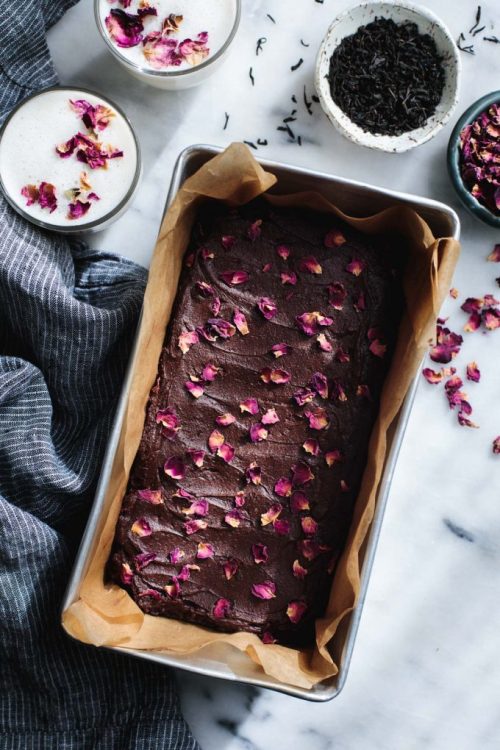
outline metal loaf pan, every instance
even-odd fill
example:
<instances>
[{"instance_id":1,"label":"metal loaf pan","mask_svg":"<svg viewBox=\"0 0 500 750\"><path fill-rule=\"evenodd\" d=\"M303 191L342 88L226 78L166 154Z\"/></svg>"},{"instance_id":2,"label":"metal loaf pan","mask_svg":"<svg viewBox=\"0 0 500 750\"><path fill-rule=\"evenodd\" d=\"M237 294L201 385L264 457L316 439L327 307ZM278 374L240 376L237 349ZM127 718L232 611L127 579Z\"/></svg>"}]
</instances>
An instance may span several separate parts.
<instances>
[{"instance_id":1,"label":"metal loaf pan","mask_svg":"<svg viewBox=\"0 0 500 750\"><path fill-rule=\"evenodd\" d=\"M233 648L221 645L206 648L194 655L170 656L163 653L114 647L113 650L201 674L272 689L297 697L318 702L328 701L338 695L345 683L356 636L385 508L397 459L415 396L417 384L415 379L406 397L388 439L388 451L378 495L374 518L362 553L361 588L356 609L342 621L340 636L332 653L339 668L338 674L309 690L281 683L268 676L247 657ZM414 209L427 221L435 236L459 238L460 226L456 213L446 205L429 199L389 190L311 170L259 159L262 167L278 176L278 185L272 192L287 193L308 190L318 191L350 215L360 216L373 214L393 205L406 205ZM101 514L121 429L136 357L134 347L119 401L104 460L95 499L70 579L62 607L64 612L78 597L80 586L88 565L95 534ZM183 182L211 158L223 149L214 146L196 145L185 149L177 159L166 204L166 211Z\"/></svg>"}]
</instances>

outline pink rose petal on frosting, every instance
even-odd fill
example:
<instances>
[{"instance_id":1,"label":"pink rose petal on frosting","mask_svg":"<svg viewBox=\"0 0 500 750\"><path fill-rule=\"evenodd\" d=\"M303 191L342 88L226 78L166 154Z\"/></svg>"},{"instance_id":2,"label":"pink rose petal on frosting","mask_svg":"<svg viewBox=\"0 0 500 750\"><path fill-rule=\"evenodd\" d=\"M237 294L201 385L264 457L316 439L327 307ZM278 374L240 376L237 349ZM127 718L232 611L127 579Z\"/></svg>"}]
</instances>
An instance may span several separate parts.
<instances>
[{"instance_id":1,"label":"pink rose petal on frosting","mask_svg":"<svg viewBox=\"0 0 500 750\"><path fill-rule=\"evenodd\" d=\"M246 335L249 333L249 329L247 321L245 316L240 310L235 310L233 317L234 324L241 335Z\"/></svg>"},{"instance_id":2,"label":"pink rose petal on frosting","mask_svg":"<svg viewBox=\"0 0 500 750\"><path fill-rule=\"evenodd\" d=\"M314 540L310 539L303 539L298 541L297 545L302 556L306 559L310 561L315 559L322 551L319 543Z\"/></svg>"},{"instance_id":3,"label":"pink rose petal on frosting","mask_svg":"<svg viewBox=\"0 0 500 750\"><path fill-rule=\"evenodd\" d=\"M299 622L302 618L304 614L307 609L307 605L301 601L291 601L288 605L286 613L291 622L295 624Z\"/></svg>"},{"instance_id":4,"label":"pink rose petal on frosting","mask_svg":"<svg viewBox=\"0 0 500 750\"><path fill-rule=\"evenodd\" d=\"M269 263L264 264L262 268L262 272L267 273L272 269L272 263L268 262Z\"/></svg>"},{"instance_id":5,"label":"pink rose petal on frosting","mask_svg":"<svg viewBox=\"0 0 500 750\"><path fill-rule=\"evenodd\" d=\"M328 381L326 377L323 373L319 372L315 372L312 376L310 381L310 385L322 399L328 399Z\"/></svg>"},{"instance_id":6,"label":"pink rose petal on frosting","mask_svg":"<svg viewBox=\"0 0 500 750\"><path fill-rule=\"evenodd\" d=\"M306 516L301 518L301 523L302 529L305 534L309 536L313 536L317 533L318 525L316 521L310 516Z\"/></svg>"},{"instance_id":7,"label":"pink rose petal on frosting","mask_svg":"<svg viewBox=\"0 0 500 750\"><path fill-rule=\"evenodd\" d=\"M257 304L260 311L264 317L268 320L274 318L277 313L277 307L274 301L267 297L261 297Z\"/></svg>"},{"instance_id":8,"label":"pink rose petal on frosting","mask_svg":"<svg viewBox=\"0 0 500 750\"><path fill-rule=\"evenodd\" d=\"M320 333L317 337L317 341L321 350L326 352L330 352L334 349L332 345L328 340L325 334L324 333Z\"/></svg>"},{"instance_id":9,"label":"pink rose petal on frosting","mask_svg":"<svg viewBox=\"0 0 500 750\"><path fill-rule=\"evenodd\" d=\"M302 485L308 483L314 479L314 475L309 465L302 461L297 462L297 464L293 465L291 469L292 473L292 480L294 485Z\"/></svg>"},{"instance_id":10,"label":"pink rose petal on frosting","mask_svg":"<svg viewBox=\"0 0 500 750\"><path fill-rule=\"evenodd\" d=\"M371 342L369 346L369 350L377 357L382 358L385 354L388 347L379 340L380 339L376 339Z\"/></svg>"},{"instance_id":11,"label":"pink rose petal on frosting","mask_svg":"<svg viewBox=\"0 0 500 750\"><path fill-rule=\"evenodd\" d=\"M346 239L340 230L333 229L326 234L324 238L324 243L325 247L329 248L338 247L345 243Z\"/></svg>"},{"instance_id":12,"label":"pink rose petal on frosting","mask_svg":"<svg viewBox=\"0 0 500 750\"><path fill-rule=\"evenodd\" d=\"M265 631L262 635L261 639L263 644L269 645L278 643L277 642L277 640L269 631Z\"/></svg>"},{"instance_id":13,"label":"pink rose petal on frosting","mask_svg":"<svg viewBox=\"0 0 500 750\"><path fill-rule=\"evenodd\" d=\"M241 490L236 493L234 497L234 502L236 507L242 507L245 505L246 499L244 493L245 492Z\"/></svg>"},{"instance_id":14,"label":"pink rose petal on frosting","mask_svg":"<svg viewBox=\"0 0 500 750\"><path fill-rule=\"evenodd\" d=\"M182 480L185 476L185 467L184 463L181 458L177 456L172 457L168 458L164 465L164 471L166 475L176 480Z\"/></svg>"},{"instance_id":15,"label":"pink rose petal on frosting","mask_svg":"<svg viewBox=\"0 0 500 750\"><path fill-rule=\"evenodd\" d=\"M365 268L365 263L358 259L353 259L346 267L346 271L356 276L359 276Z\"/></svg>"},{"instance_id":16,"label":"pink rose petal on frosting","mask_svg":"<svg viewBox=\"0 0 500 750\"><path fill-rule=\"evenodd\" d=\"M295 286L297 283L297 276L295 272L291 271L285 271L280 273L280 277L282 285L288 285Z\"/></svg>"},{"instance_id":17,"label":"pink rose petal on frosting","mask_svg":"<svg viewBox=\"0 0 500 750\"><path fill-rule=\"evenodd\" d=\"M172 564L178 564L185 556L185 552L180 549L176 547L170 552L168 556L169 560Z\"/></svg>"},{"instance_id":18,"label":"pink rose petal on frosting","mask_svg":"<svg viewBox=\"0 0 500 750\"><path fill-rule=\"evenodd\" d=\"M162 434L169 439L173 439L181 427L180 422L174 410L168 407L167 409L159 410L156 415L156 423L163 426Z\"/></svg>"},{"instance_id":19,"label":"pink rose petal on frosting","mask_svg":"<svg viewBox=\"0 0 500 750\"><path fill-rule=\"evenodd\" d=\"M206 559L214 557L214 549L212 544L203 542L198 542L196 557L199 559Z\"/></svg>"},{"instance_id":20,"label":"pink rose petal on frosting","mask_svg":"<svg viewBox=\"0 0 500 750\"><path fill-rule=\"evenodd\" d=\"M265 526L269 524L274 524L276 520L277 520L283 509L281 503L274 503L265 513L261 514L261 525Z\"/></svg>"},{"instance_id":21,"label":"pink rose petal on frosting","mask_svg":"<svg viewBox=\"0 0 500 750\"><path fill-rule=\"evenodd\" d=\"M197 399L201 397L204 393L204 388L198 383L190 381L185 381L184 386L193 398Z\"/></svg>"},{"instance_id":22,"label":"pink rose petal on frosting","mask_svg":"<svg viewBox=\"0 0 500 750\"><path fill-rule=\"evenodd\" d=\"M189 449L187 452L190 456L194 464L199 468L203 467L205 452L206 451L200 450Z\"/></svg>"},{"instance_id":23,"label":"pink rose petal on frosting","mask_svg":"<svg viewBox=\"0 0 500 750\"><path fill-rule=\"evenodd\" d=\"M233 459L235 454L235 450L233 446L228 443L224 443L217 451L217 456L221 457L226 463L230 463Z\"/></svg>"},{"instance_id":24,"label":"pink rose petal on frosting","mask_svg":"<svg viewBox=\"0 0 500 750\"><path fill-rule=\"evenodd\" d=\"M234 528L236 528L240 525L242 518L240 511L237 508L226 513L224 517L225 523Z\"/></svg>"},{"instance_id":25,"label":"pink rose petal on frosting","mask_svg":"<svg viewBox=\"0 0 500 750\"><path fill-rule=\"evenodd\" d=\"M222 372L222 368L218 367L211 363L206 363L203 368L201 376L202 380L206 382L213 382L217 376Z\"/></svg>"},{"instance_id":26,"label":"pink rose petal on frosting","mask_svg":"<svg viewBox=\"0 0 500 750\"><path fill-rule=\"evenodd\" d=\"M319 333L321 327L331 326L334 320L317 311L312 312L306 312L296 317L296 322L300 330L302 330L306 335L311 336Z\"/></svg>"},{"instance_id":27,"label":"pink rose petal on frosting","mask_svg":"<svg viewBox=\"0 0 500 750\"><path fill-rule=\"evenodd\" d=\"M231 559L226 561L223 566L225 578L230 581L236 574L239 566L237 560Z\"/></svg>"},{"instance_id":28,"label":"pink rose petal on frosting","mask_svg":"<svg viewBox=\"0 0 500 750\"><path fill-rule=\"evenodd\" d=\"M212 286L206 282L202 281L196 281L195 287L202 297L207 298L214 296L215 292L213 286Z\"/></svg>"},{"instance_id":29,"label":"pink rose petal on frosting","mask_svg":"<svg viewBox=\"0 0 500 750\"><path fill-rule=\"evenodd\" d=\"M144 552L134 556L134 563L137 570L140 571L146 567L158 557L155 553Z\"/></svg>"},{"instance_id":30,"label":"pink rose petal on frosting","mask_svg":"<svg viewBox=\"0 0 500 750\"><path fill-rule=\"evenodd\" d=\"M120 573L120 578L123 583L127 585L130 584L133 578L133 572L131 566L127 563L122 563Z\"/></svg>"},{"instance_id":31,"label":"pink rose petal on frosting","mask_svg":"<svg viewBox=\"0 0 500 750\"><path fill-rule=\"evenodd\" d=\"M313 400L315 396L315 392L311 388L307 387L301 387L293 394L293 398L299 406L303 406L307 403L309 403Z\"/></svg>"},{"instance_id":32,"label":"pink rose petal on frosting","mask_svg":"<svg viewBox=\"0 0 500 750\"><path fill-rule=\"evenodd\" d=\"M358 297L356 301L353 304L354 308L359 312L361 312L365 310L366 309L366 305L365 296L363 292L361 292Z\"/></svg>"},{"instance_id":33,"label":"pink rose petal on frosting","mask_svg":"<svg viewBox=\"0 0 500 750\"><path fill-rule=\"evenodd\" d=\"M224 598L219 598L216 602L213 608L213 616L218 619L222 619L228 617L231 607L230 601Z\"/></svg>"},{"instance_id":34,"label":"pink rose petal on frosting","mask_svg":"<svg viewBox=\"0 0 500 750\"><path fill-rule=\"evenodd\" d=\"M246 412L254 415L258 413L259 409L259 404L257 398L249 398L239 403L239 408L242 413Z\"/></svg>"},{"instance_id":35,"label":"pink rose petal on frosting","mask_svg":"<svg viewBox=\"0 0 500 750\"><path fill-rule=\"evenodd\" d=\"M217 416L215 421L218 425L223 426L228 426L232 424L236 421L236 417L229 413L224 413L224 414Z\"/></svg>"},{"instance_id":36,"label":"pink rose petal on frosting","mask_svg":"<svg viewBox=\"0 0 500 750\"><path fill-rule=\"evenodd\" d=\"M193 519L195 520L190 520L184 523L184 528L187 534L191 535L199 531L207 528L208 522L202 519Z\"/></svg>"},{"instance_id":37,"label":"pink rose petal on frosting","mask_svg":"<svg viewBox=\"0 0 500 750\"><path fill-rule=\"evenodd\" d=\"M190 65L195 66L199 64L209 55L210 51L209 47L207 46L208 38L208 32L204 31L197 34L197 36L195 40L188 38L179 43L178 51L181 58L187 61Z\"/></svg>"},{"instance_id":38,"label":"pink rose petal on frosting","mask_svg":"<svg viewBox=\"0 0 500 750\"><path fill-rule=\"evenodd\" d=\"M274 490L276 494L282 497L289 497L292 493L292 483L290 479L286 477L282 477L275 482Z\"/></svg>"},{"instance_id":39,"label":"pink rose petal on frosting","mask_svg":"<svg viewBox=\"0 0 500 750\"><path fill-rule=\"evenodd\" d=\"M152 530L147 520L143 518L139 518L132 524L131 528L131 532L140 537L148 536L152 534Z\"/></svg>"},{"instance_id":40,"label":"pink rose petal on frosting","mask_svg":"<svg viewBox=\"0 0 500 750\"><path fill-rule=\"evenodd\" d=\"M218 296L214 296L213 300L211 301L210 306L211 311L214 316L218 316L220 312L221 306L221 301L219 297Z\"/></svg>"},{"instance_id":41,"label":"pink rose petal on frosting","mask_svg":"<svg viewBox=\"0 0 500 750\"><path fill-rule=\"evenodd\" d=\"M255 241L257 239L261 236L261 230L262 220L258 219L252 223L249 227L247 231L247 235L251 241Z\"/></svg>"},{"instance_id":42,"label":"pink rose petal on frosting","mask_svg":"<svg viewBox=\"0 0 500 750\"><path fill-rule=\"evenodd\" d=\"M475 360L467 365L466 371L467 375L467 379L476 382L480 382L480 371Z\"/></svg>"},{"instance_id":43,"label":"pink rose petal on frosting","mask_svg":"<svg viewBox=\"0 0 500 750\"><path fill-rule=\"evenodd\" d=\"M276 247L276 251L279 257L283 259L283 260L287 260L290 255L290 250L288 246L281 244Z\"/></svg>"},{"instance_id":44,"label":"pink rose petal on frosting","mask_svg":"<svg viewBox=\"0 0 500 750\"><path fill-rule=\"evenodd\" d=\"M322 268L320 264L314 256L306 256L301 259L299 263L299 271L313 274L318 275L322 274Z\"/></svg>"},{"instance_id":45,"label":"pink rose petal on frosting","mask_svg":"<svg viewBox=\"0 0 500 750\"><path fill-rule=\"evenodd\" d=\"M192 502L190 506L182 511L186 515L192 515L207 516L209 509L209 502L205 499L199 499Z\"/></svg>"},{"instance_id":46,"label":"pink rose petal on frosting","mask_svg":"<svg viewBox=\"0 0 500 750\"><path fill-rule=\"evenodd\" d=\"M309 510L310 508L309 500L303 492L299 491L295 491L292 495L290 502L290 506L292 513L297 514L303 511Z\"/></svg>"},{"instance_id":47,"label":"pink rose petal on frosting","mask_svg":"<svg viewBox=\"0 0 500 750\"><path fill-rule=\"evenodd\" d=\"M38 202L41 208L48 208L50 213L56 210L57 206L56 190L54 186L50 183L42 181L39 186Z\"/></svg>"},{"instance_id":48,"label":"pink rose petal on frosting","mask_svg":"<svg viewBox=\"0 0 500 750\"><path fill-rule=\"evenodd\" d=\"M210 435L208 439L208 444L209 448L212 453L216 453L219 448L224 444L224 436L221 432L217 430L213 430Z\"/></svg>"},{"instance_id":49,"label":"pink rose petal on frosting","mask_svg":"<svg viewBox=\"0 0 500 750\"><path fill-rule=\"evenodd\" d=\"M255 597L260 599L267 600L275 598L276 594L276 588L275 584L271 581L265 581L260 584L253 584L251 588L251 592Z\"/></svg>"},{"instance_id":50,"label":"pink rose petal on frosting","mask_svg":"<svg viewBox=\"0 0 500 750\"><path fill-rule=\"evenodd\" d=\"M292 352L292 347L285 343L279 343L272 346L271 351L275 358L279 358L283 356L288 355Z\"/></svg>"},{"instance_id":51,"label":"pink rose petal on frosting","mask_svg":"<svg viewBox=\"0 0 500 750\"><path fill-rule=\"evenodd\" d=\"M339 282L335 282L328 287L329 299L329 304L335 309L339 311L343 309L343 305L347 295L347 292L343 284Z\"/></svg>"},{"instance_id":52,"label":"pink rose petal on frosting","mask_svg":"<svg viewBox=\"0 0 500 750\"><path fill-rule=\"evenodd\" d=\"M298 578L301 579L305 578L308 572L306 568L301 565L298 559L296 559L293 563L292 567L293 575Z\"/></svg>"},{"instance_id":53,"label":"pink rose petal on frosting","mask_svg":"<svg viewBox=\"0 0 500 750\"><path fill-rule=\"evenodd\" d=\"M252 462L248 467L245 472L246 480L248 484L261 485L261 468L255 463L257 462Z\"/></svg>"},{"instance_id":54,"label":"pink rose petal on frosting","mask_svg":"<svg viewBox=\"0 0 500 750\"><path fill-rule=\"evenodd\" d=\"M282 519L277 519L273 525L274 529L277 534L285 536L290 533L290 524L288 520Z\"/></svg>"},{"instance_id":55,"label":"pink rose petal on frosting","mask_svg":"<svg viewBox=\"0 0 500 750\"><path fill-rule=\"evenodd\" d=\"M273 369L266 367L261 370L260 374L260 378L265 384L272 383L276 385L285 384L289 382L291 378L291 374L282 369Z\"/></svg>"},{"instance_id":56,"label":"pink rose petal on frosting","mask_svg":"<svg viewBox=\"0 0 500 750\"><path fill-rule=\"evenodd\" d=\"M231 271L226 271L219 274L219 278L229 285L240 285L246 282L249 278L249 274L242 270L235 270Z\"/></svg>"},{"instance_id":57,"label":"pink rose petal on frosting","mask_svg":"<svg viewBox=\"0 0 500 750\"><path fill-rule=\"evenodd\" d=\"M142 490L137 490L137 497L141 500L156 505L162 502L161 490L155 490L146 489Z\"/></svg>"},{"instance_id":58,"label":"pink rose petal on frosting","mask_svg":"<svg viewBox=\"0 0 500 750\"><path fill-rule=\"evenodd\" d=\"M307 439L302 446L305 452L312 455L317 456L321 452L319 442L314 439Z\"/></svg>"},{"instance_id":59,"label":"pink rose petal on frosting","mask_svg":"<svg viewBox=\"0 0 500 750\"><path fill-rule=\"evenodd\" d=\"M263 424L259 423L251 424L249 431L250 439L252 443L261 442L267 440L268 436L268 431Z\"/></svg>"},{"instance_id":60,"label":"pink rose petal on frosting","mask_svg":"<svg viewBox=\"0 0 500 750\"><path fill-rule=\"evenodd\" d=\"M178 340L178 346L181 350L183 354L187 353L192 345L199 343L199 334L195 331L189 331L180 333Z\"/></svg>"},{"instance_id":61,"label":"pink rose petal on frosting","mask_svg":"<svg viewBox=\"0 0 500 750\"><path fill-rule=\"evenodd\" d=\"M327 464L330 468L338 462L342 461L343 459L341 452L337 449L325 452L325 460Z\"/></svg>"},{"instance_id":62,"label":"pink rose petal on frosting","mask_svg":"<svg viewBox=\"0 0 500 750\"><path fill-rule=\"evenodd\" d=\"M236 241L236 237L229 235L223 235L221 238L221 243L224 249L227 250L231 250L234 245Z\"/></svg>"},{"instance_id":63,"label":"pink rose petal on frosting","mask_svg":"<svg viewBox=\"0 0 500 750\"><path fill-rule=\"evenodd\" d=\"M309 422L309 427L314 430L321 430L326 429L329 425L328 418L326 412L321 406L317 408L313 409L310 408L306 409L304 413L307 418Z\"/></svg>"},{"instance_id":64,"label":"pink rose petal on frosting","mask_svg":"<svg viewBox=\"0 0 500 750\"><path fill-rule=\"evenodd\" d=\"M264 414L261 419L261 423L265 425L270 425L278 423L280 420L274 408L269 408Z\"/></svg>"},{"instance_id":65,"label":"pink rose petal on frosting","mask_svg":"<svg viewBox=\"0 0 500 750\"><path fill-rule=\"evenodd\" d=\"M256 564L266 563L268 559L268 549L266 545L260 543L252 544L252 553L254 560Z\"/></svg>"},{"instance_id":66,"label":"pink rose petal on frosting","mask_svg":"<svg viewBox=\"0 0 500 750\"><path fill-rule=\"evenodd\" d=\"M68 206L67 219L78 219L83 217L87 213L91 205L89 201L83 201L76 199L69 203Z\"/></svg>"}]
</instances>

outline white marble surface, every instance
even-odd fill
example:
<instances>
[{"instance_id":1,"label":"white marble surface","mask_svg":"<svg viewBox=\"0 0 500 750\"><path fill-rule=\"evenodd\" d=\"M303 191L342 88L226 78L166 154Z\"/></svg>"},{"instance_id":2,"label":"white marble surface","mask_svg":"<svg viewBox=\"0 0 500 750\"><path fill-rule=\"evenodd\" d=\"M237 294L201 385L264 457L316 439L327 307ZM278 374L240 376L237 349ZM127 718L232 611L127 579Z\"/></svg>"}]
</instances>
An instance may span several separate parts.
<instances>
[{"instance_id":1,"label":"white marble surface","mask_svg":"<svg viewBox=\"0 0 500 750\"><path fill-rule=\"evenodd\" d=\"M468 334L457 363L461 372L469 360L477 359L483 374L481 383L467 387L480 430L460 429L442 394L422 380L395 476L348 681L343 693L330 704L315 705L266 691L180 674L185 713L204 750L265 750L281 746L290 750L495 750L500 748L500 458L492 455L491 440L500 433L500 336L498 332ZM115 99L129 114L138 129L144 155L144 182L132 208L116 225L92 239L96 246L120 252L147 265L155 238L175 158L184 146L198 142L226 145L230 140L268 138L269 145L258 150L264 156L433 197L451 204L459 212L462 223L463 251L454 282L462 298L495 291L500 266L484 261L500 234L466 215L455 198L446 175L445 148L454 120L432 141L410 153L397 156L372 152L349 143L333 130L317 104L311 117L300 103L294 130L303 137L301 148L275 129L292 108L290 97L295 93L300 102L304 83L311 94L315 51L332 17L350 2L302 0L244 0L243 21L233 55L204 88L177 93L158 92L129 78L106 51L94 27L91 0L82 0L50 34L50 45L62 83L90 85ZM459 111L481 95L500 87L500 46L481 42L478 36L475 56L462 55L464 71ZM447 22L455 38L474 22L475 4L469 0L428 0L428 5ZM500 36L500 10L495 0L482 3L487 30ZM456 331L465 321L458 302L449 298L442 311ZM255 40L264 35L268 40L261 55L255 58ZM293 74L289 68L302 56L305 63ZM231 115L227 131L222 130L226 110ZM248 67L254 69L255 87L250 86ZM274 26L265 14L270 12L278 22ZM310 47L300 47L301 37Z\"/></svg>"}]
</instances>

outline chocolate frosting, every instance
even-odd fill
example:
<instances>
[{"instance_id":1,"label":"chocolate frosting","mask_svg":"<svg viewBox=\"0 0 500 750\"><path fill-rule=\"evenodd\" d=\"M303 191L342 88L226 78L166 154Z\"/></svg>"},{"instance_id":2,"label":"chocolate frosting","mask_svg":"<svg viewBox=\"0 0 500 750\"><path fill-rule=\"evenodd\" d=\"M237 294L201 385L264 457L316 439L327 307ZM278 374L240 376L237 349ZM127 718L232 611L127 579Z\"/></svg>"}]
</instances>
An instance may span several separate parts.
<instances>
[{"instance_id":1,"label":"chocolate frosting","mask_svg":"<svg viewBox=\"0 0 500 750\"><path fill-rule=\"evenodd\" d=\"M197 216L159 364L157 380L150 394L144 430L120 514L108 570L110 578L126 588L145 613L176 618L224 631L246 630L294 646L312 640L314 620L323 613L329 593L332 571L344 545L367 457L369 436L377 413L380 392L395 343L402 302L396 238L365 237L332 216L294 209L276 208L259 199L235 210L210 201ZM222 320L234 325L235 310L245 314L249 334L229 328L230 337L216 336L218 325L207 321ZM231 461L210 450L207 439L215 429L235 452ZM178 338L187 331L198 331L198 340L183 354ZM313 311L322 315L309 322L317 332L308 336L301 327L300 316ZM166 476L164 464L174 457L173 468L185 467L183 479ZM241 410L239 404L250 397L258 400L259 412L254 415ZM247 469L253 462L261 471L261 484L248 482ZM301 485L292 467L311 470L315 478ZM201 376L207 362L220 369L212 380L204 381ZM274 409L280 421L263 426L260 421L268 409ZM292 348L283 356L275 357L271 349L282 342ZM202 467L196 466L189 451L205 451ZM268 523L266 513L278 503L282 506L278 517ZM227 413L236 419L225 427L217 424L215 419ZM286 371L276 379L289 382L264 382L273 370ZM281 273L295 273L297 284L282 283ZM185 387L189 382L204 389L199 399ZM268 439L252 442L250 426L262 436L265 429ZM173 420L166 427L157 421L166 409ZM193 506L196 512L185 514L195 500L205 499L209 504ZM232 276L240 284L228 283L227 271L246 272ZM259 302L264 297L276 304L276 314L265 304ZM277 494L275 484L284 477L282 494ZM200 550L213 553L210 557L196 557ZM202 527L188 534L193 521ZM303 394L313 399L302 404ZM306 498L309 508L300 509Z\"/></svg>"}]
</instances>

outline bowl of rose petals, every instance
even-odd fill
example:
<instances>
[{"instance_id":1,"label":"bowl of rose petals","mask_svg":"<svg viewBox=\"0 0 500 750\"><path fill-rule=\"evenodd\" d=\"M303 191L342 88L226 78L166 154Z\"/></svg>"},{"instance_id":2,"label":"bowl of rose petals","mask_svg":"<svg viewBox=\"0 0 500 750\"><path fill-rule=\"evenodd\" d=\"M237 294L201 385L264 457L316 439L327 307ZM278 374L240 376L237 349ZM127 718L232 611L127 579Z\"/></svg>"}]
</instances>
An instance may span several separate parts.
<instances>
[{"instance_id":1,"label":"bowl of rose petals","mask_svg":"<svg viewBox=\"0 0 500 750\"><path fill-rule=\"evenodd\" d=\"M447 158L450 177L458 196L466 208L479 219L491 226L500 228L500 91L495 91L479 99L466 110L456 124L449 141Z\"/></svg>"}]
</instances>

